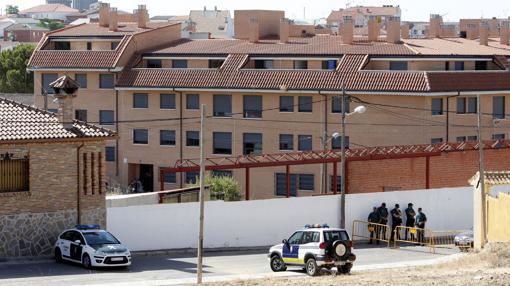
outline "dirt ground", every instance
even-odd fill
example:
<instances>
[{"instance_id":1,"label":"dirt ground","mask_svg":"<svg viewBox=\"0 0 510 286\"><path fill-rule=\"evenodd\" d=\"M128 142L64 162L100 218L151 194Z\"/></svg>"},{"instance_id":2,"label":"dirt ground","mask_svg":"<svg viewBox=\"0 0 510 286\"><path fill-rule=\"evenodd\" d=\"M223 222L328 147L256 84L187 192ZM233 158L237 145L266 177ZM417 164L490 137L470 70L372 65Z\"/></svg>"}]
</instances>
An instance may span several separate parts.
<instances>
[{"instance_id":1,"label":"dirt ground","mask_svg":"<svg viewBox=\"0 0 510 286\"><path fill-rule=\"evenodd\" d=\"M261 280L237 281L219 283L212 283L206 285L235 285L248 286L271 285L281 286L288 285L298 286L313 285L400 285L422 285L429 286L474 285L478 286L487 285L495 286L504 285L510 286L510 243L495 243L487 246L484 250L479 253L472 253L445 263L429 266L409 268L390 269L373 271L354 272L349 275L338 275L328 273L315 277L304 277L274 278Z\"/></svg>"}]
</instances>

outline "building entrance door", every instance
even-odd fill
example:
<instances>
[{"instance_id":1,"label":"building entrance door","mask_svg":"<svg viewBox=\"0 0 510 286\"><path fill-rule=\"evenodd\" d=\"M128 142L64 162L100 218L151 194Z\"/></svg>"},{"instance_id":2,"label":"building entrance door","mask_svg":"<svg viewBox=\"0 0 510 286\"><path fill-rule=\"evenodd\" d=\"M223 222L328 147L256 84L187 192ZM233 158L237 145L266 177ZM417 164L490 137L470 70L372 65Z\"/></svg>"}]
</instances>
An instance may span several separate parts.
<instances>
[{"instance_id":1,"label":"building entrance door","mask_svg":"<svg viewBox=\"0 0 510 286\"><path fill-rule=\"evenodd\" d=\"M153 189L154 185L153 175L154 177L153 170L153 165L151 164L140 164L139 172L139 179L143 186L144 192L153 192L154 188Z\"/></svg>"}]
</instances>

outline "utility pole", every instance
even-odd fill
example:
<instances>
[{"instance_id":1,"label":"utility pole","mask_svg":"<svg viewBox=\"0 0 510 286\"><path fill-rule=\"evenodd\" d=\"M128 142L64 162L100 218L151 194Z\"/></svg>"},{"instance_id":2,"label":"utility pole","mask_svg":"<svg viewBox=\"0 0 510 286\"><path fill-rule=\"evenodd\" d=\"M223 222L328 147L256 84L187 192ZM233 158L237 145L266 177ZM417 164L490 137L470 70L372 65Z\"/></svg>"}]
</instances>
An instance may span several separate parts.
<instances>
[{"instance_id":1,"label":"utility pole","mask_svg":"<svg viewBox=\"0 0 510 286\"><path fill-rule=\"evenodd\" d=\"M201 108L200 135L200 173L199 178L200 182L199 201L200 208L199 217L199 233L197 255L197 284L201 284L202 282L203 254L203 248L204 226L204 202L205 192L204 181L205 173L204 152L205 148L204 143L204 126L206 105L202 103Z\"/></svg>"},{"instance_id":2,"label":"utility pole","mask_svg":"<svg viewBox=\"0 0 510 286\"><path fill-rule=\"evenodd\" d=\"M348 99L345 92L345 88L342 84L342 107L341 126L342 130L341 139L341 199L340 228L345 229L345 172L346 164L345 159L345 139L346 129L345 131L346 105L347 107L346 100ZM338 186L334 186L335 188Z\"/></svg>"},{"instance_id":3,"label":"utility pole","mask_svg":"<svg viewBox=\"0 0 510 286\"><path fill-rule=\"evenodd\" d=\"M482 241L481 245L484 245L486 241L486 201L485 190L485 186L484 163L484 159L483 146L484 148L482 137L482 118L481 99L479 93L477 96L478 122L478 132L479 154L479 174L480 194L481 210L482 214L482 218L480 222L481 226Z\"/></svg>"}]
</instances>

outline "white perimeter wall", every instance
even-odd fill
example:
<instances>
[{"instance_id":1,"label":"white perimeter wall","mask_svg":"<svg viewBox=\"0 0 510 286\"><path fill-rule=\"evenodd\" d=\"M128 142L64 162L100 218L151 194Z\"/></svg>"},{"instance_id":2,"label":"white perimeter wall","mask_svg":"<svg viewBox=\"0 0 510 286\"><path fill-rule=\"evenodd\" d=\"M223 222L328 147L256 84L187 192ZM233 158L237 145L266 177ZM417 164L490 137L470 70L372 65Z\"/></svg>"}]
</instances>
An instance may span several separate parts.
<instances>
[{"instance_id":1,"label":"white perimeter wall","mask_svg":"<svg viewBox=\"0 0 510 286\"><path fill-rule=\"evenodd\" d=\"M297 229L311 223L327 223L332 227L338 227L339 222L340 196L321 196L284 199L279 199L233 202L213 201L205 203L205 224L204 247L208 248L265 246L279 243L283 238L287 238ZM198 203L185 203L181 204L162 204L107 208L107 229L134 251L188 248L196 248L198 232ZM454 230L471 229L473 222L473 196L471 187L359 194L346 195L346 227L350 234L353 220L365 220L373 206L378 206L382 202L386 202L388 208L392 209L395 203L399 203L403 212L409 202L414 203L415 209L422 207L428 218L427 228L435 230Z\"/></svg>"}]
</instances>

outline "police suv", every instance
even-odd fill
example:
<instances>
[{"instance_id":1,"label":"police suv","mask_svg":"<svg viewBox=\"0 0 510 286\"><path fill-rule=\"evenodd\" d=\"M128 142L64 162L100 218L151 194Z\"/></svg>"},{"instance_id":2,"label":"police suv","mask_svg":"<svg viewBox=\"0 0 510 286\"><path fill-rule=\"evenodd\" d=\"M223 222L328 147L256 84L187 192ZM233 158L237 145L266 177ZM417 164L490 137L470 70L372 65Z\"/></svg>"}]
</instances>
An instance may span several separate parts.
<instances>
[{"instance_id":1,"label":"police suv","mask_svg":"<svg viewBox=\"0 0 510 286\"><path fill-rule=\"evenodd\" d=\"M331 269L336 266L339 273L345 274L349 273L356 258L351 252L352 245L347 232L343 229L330 228L326 225L319 225L305 225L304 228L297 231L288 239L284 239L281 244L276 245L270 248L268 256L271 268L274 272L285 271L288 266L297 266L304 267L308 275L315 276L322 268Z\"/></svg>"},{"instance_id":2,"label":"police suv","mask_svg":"<svg viewBox=\"0 0 510 286\"><path fill-rule=\"evenodd\" d=\"M74 229L70 229L65 231L60 234L58 239L55 244L54 254L56 262L61 262L64 260L81 263L86 268L96 267L121 266L126 267L131 265L131 252L124 246L110 233L104 230L100 230L100 225L76 225Z\"/></svg>"}]
</instances>

